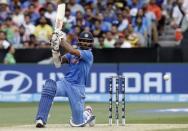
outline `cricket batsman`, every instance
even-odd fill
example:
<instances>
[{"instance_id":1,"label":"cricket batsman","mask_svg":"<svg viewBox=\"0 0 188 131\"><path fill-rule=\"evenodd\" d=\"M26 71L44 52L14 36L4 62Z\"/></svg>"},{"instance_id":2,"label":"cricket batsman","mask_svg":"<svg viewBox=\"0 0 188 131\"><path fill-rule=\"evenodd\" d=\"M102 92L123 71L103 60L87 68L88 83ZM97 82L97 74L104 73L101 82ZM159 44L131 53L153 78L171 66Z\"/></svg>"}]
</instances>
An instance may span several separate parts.
<instances>
[{"instance_id":1,"label":"cricket batsman","mask_svg":"<svg viewBox=\"0 0 188 131\"><path fill-rule=\"evenodd\" d=\"M53 34L51 39L52 55L54 63L57 68L61 67L61 65L67 63L69 68L63 79L59 81L55 81L50 79L45 82L42 92L41 97L39 104L38 111L36 118L36 126L37 128L41 128L45 127L50 109L55 96L59 96L68 97L72 114L72 118L70 120L70 125L73 127L82 127L89 123L90 126L94 126L95 117L93 114L92 108L88 105L85 109L85 88L88 75L93 62L92 45L94 40L92 34L89 32L82 32L79 37L78 40L78 47L77 49L73 48L69 43L68 44L65 38L65 34L61 31L56 31ZM60 46L65 50L69 52L62 56L59 50Z\"/></svg>"}]
</instances>

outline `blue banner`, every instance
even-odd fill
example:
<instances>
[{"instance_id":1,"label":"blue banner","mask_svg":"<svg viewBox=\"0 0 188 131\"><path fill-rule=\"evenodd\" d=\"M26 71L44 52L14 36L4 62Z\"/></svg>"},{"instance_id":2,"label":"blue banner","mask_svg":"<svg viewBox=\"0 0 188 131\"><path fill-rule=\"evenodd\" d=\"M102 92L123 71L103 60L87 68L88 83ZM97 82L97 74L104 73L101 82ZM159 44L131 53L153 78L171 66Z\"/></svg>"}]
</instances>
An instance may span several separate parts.
<instances>
[{"instance_id":1,"label":"blue banner","mask_svg":"<svg viewBox=\"0 0 188 131\"><path fill-rule=\"evenodd\" d=\"M110 76L122 75L126 77L125 78L126 100L132 102L153 102L151 101L160 102L182 102L188 101L188 64L94 64L92 68L91 72L88 78L88 81L86 89L86 100L89 101L106 102L109 98L108 91L108 87L106 78ZM57 69L52 65L43 65L25 64L23 65L0 65L0 101L7 102L26 102L39 101L43 85L46 79L61 80L64 76L67 70L67 66ZM65 98L56 98L57 101L68 100ZM164 81L164 74L168 75L169 79Z\"/></svg>"}]
</instances>

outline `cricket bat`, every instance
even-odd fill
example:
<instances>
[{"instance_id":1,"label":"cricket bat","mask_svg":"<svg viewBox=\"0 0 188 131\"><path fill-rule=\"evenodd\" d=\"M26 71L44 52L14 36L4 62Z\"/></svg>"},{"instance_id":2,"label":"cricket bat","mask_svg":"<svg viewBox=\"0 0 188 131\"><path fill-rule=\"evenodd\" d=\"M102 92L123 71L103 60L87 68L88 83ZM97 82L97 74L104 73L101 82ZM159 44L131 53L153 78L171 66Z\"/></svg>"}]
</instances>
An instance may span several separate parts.
<instances>
[{"instance_id":1,"label":"cricket bat","mask_svg":"<svg viewBox=\"0 0 188 131\"><path fill-rule=\"evenodd\" d=\"M56 18L55 23L55 28L54 26L56 32L56 30L61 30L63 25L65 14L65 9L66 7L64 3L60 4L59 3L57 10Z\"/></svg>"}]
</instances>

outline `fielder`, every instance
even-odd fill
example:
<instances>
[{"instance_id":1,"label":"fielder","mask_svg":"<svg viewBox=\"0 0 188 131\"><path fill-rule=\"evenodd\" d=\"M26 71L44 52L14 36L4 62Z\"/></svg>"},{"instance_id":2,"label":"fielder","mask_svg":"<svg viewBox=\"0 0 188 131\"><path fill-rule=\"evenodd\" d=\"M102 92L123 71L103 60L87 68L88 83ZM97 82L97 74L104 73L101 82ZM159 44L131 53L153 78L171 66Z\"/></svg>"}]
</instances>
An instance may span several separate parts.
<instances>
[{"instance_id":1,"label":"fielder","mask_svg":"<svg viewBox=\"0 0 188 131\"><path fill-rule=\"evenodd\" d=\"M70 121L70 125L73 127L82 127L89 123L90 126L94 126L95 117L93 114L92 108L89 106L84 109L85 97L85 88L87 79L89 72L90 69L93 63L93 55L91 50L93 41L93 37L91 33L89 32L82 32L79 37L78 42L78 49L73 48L70 44L66 42L64 33L60 31L56 31L52 36L51 40L52 54L54 63L57 68L61 67L61 64L67 63L69 67L69 69L67 73L64 78L60 81L46 80L42 91L41 98L39 104L38 112L36 118L36 127L39 128L45 127L50 109L55 96L61 96L68 97L72 114L72 117ZM64 54L66 55L61 56L59 49L60 46L65 49L68 53Z\"/></svg>"}]
</instances>

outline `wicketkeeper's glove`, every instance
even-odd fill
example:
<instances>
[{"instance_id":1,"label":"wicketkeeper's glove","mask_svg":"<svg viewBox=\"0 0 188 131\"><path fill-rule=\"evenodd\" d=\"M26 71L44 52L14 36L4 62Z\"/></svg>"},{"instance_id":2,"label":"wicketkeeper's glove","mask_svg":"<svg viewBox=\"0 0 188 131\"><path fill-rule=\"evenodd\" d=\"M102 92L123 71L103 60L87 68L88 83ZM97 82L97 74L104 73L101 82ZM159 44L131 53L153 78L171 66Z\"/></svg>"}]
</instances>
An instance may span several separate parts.
<instances>
[{"instance_id":1,"label":"wicketkeeper's glove","mask_svg":"<svg viewBox=\"0 0 188 131\"><path fill-rule=\"evenodd\" d=\"M66 38L66 34L63 32L59 30L56 30L52 35L52 37L50 41L51 47L53 51L59 51L59 47L60 45L61 39L65 39Z\"/></svg>"}]
</instances>

